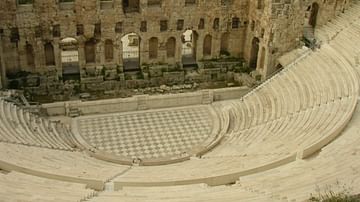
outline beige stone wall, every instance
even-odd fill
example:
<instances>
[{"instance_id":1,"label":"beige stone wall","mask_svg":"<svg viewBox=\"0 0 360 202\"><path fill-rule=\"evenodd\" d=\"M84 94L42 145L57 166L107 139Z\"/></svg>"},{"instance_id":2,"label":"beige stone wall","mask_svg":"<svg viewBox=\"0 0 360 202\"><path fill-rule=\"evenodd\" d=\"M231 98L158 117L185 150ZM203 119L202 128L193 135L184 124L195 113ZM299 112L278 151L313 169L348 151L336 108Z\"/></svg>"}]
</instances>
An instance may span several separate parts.
<instances>
[{"instance_id":1,"label":"beige stone wall","mask_svg":"<svg viewBox=\"0 0 360 202\"><path fill-rule=\"evenodd\" d=\"M341 12L348 7L351 1L341 0L308 0L304 1L296 0L274 0L272 1L263 1L263 8L259 9L258 6L258 1L249 1L249 24L247 34L246 33L245 51L244 58L249 61L251 58L251 53L252 41L255 36L259 39L259 50L257 66L257 70L263 75L268 75L275 71L278 64L277 59L282 55L289 51L290 51L299 46L304 32L304 27L308 26L308 19L306 19L310 14L309 8L313 3L317 3L319 6L319 11L317 17L317 22L316 26L320 26L332 19ZM252 22L254 24L252 30Z\"/></svg>"},{"instance_id":2,"label":"beige stone wall","mask_svg":"<svg viewBox=\"0 0 360 202\"><path fill-rule=\"evenodd\" d=\"M140 0L140 12L130 13L124 13L121 0L114 0L105 4L97 0L77 0L73 3L60 3L56 0L35 0L32 5L16 5L16 0L1 0L0 5L0 12L1 46L4 51L1 56L2 68L9 72L15 72L21 70L44 73L55 70L60 77L62 71L61 62L61 53L60 40L67 37L73 37L78 41L79 63L81 69L104 65L109 67L122 66L122 48L121 37L129 33L137 33L140 37L140 64L163 63L175 64L181 62L181 34L188 29L194 30L198 35L196 50L196 60L203 60L203 47L204 37L208 34L212 36L212 49L210 58L217 58L220 53L221 36L225 33L229 34L229 51L233 57L244 57L247 61L251 60L252 41L255 37L259 39L259 48L257 66L257 70L265 76L274 71L277 64L276 59L285 53L299 46L305 24L306 9L315 1L320 7L317 23L319 27L347 7L350 1L340 0L271 0L198 0L195 5L185 6L185 1L173 0L163 0L160 6L147 6L147 0ZM85 42L95 37L96 47L96 59L94 63L86 64L84 49ZM46 66L44 45L48 41L54 46L55 66ZM105 60L104 51L104 44L106 39L112 40L114 45L114 60ZM154 59L149 59L149 39L153 37L158 37L158 57ZM174 58L168 58L166 52L166 41L173 36L176 40L176 53ZM33 48L34 62L33 66L28 64L27 45L31 45ZM14 28L18 28L19 40L15 42L9 41ZM239 17L241 27L234 29L231 26L232 17ZM160 20L168 20L168 31L160 31ZM101 36L94 36L95 24L101 24ZM122 33L115 33L115 24L122 21ZM147 32L141 32L140 28L142 20L147 22ZM220 21L218 30L213 30L213 21L218 17ZM60 26L60 36L53 36L53 30L56 25ZM79 24L83 25L84 33L78 36L76 28ZM184 20L183 29L177 30L177 20ZM199 22L202 17L205 21L204 29L198 29ZM230 2L226 5L222 5L222 2Z\"/></svg>"},{"instance_id":3,"label":"beige stone wall","mask_svg":"<svg viewBox=\"0 0 360 202\"><path fill-rule=\"evenodd\" d=\"M238 29L231 29L231 17L239 17L242 22L247 22L246 1L235 1L229 6L221 6L219 1L200 1L195 5L184 7L184 1L171 0L163 1L161 7L147 7L147 0L140 1L141 7L141 12L124 14L120 0L114 0L111 9L101 9L100 1L90 0L77 0L71 5L64 6L53 1L43 0L36 0L33 5L17 6L15 1L0 1L0 7L4 15L0 20L0 27L5 30L2 39L6 50L5 58L13 58L5 61L8 71L22 69L28 71L42 72L47 70L44 60L44 42L50 41L54 46L56 58L56 66L61 71L60 62L59 40L68 37L72 37L78 40L79 44L80 67L86 67L83 48L86 41L94 36L95 23L101 23L101 37L96 39L96 63L89 65L116 64L122 65L122 50L121 37L132 32L137 33L141 39L140 47L141 63L173 62L181 62L181 35L187 29L195 30L199 35L197 47L197 60L202 59L202 45L205 34L210 34L213 38L212 56L217 58L219 51L220 37L222 33L230 32L230 52L235 56L240 56L243 51L242 46L246 26L242 26ZM148 42L151 37L157 37L159 41L159 47L158 58L150 60L148 50ZM177 44L176 55L174 59L166 57L165 43L169 37L175 37ZM113 40L114 46L114 60L110 62L104 60L104 42L107 38ZM26 52L25 47L27 43L33 46L35 54L35 70L26 64ZM11 43L9 37L12 27L19 28L20 40L16 43ZM61 37L52 37L52 29L54 25L60 25ZM160 20L168 20L168 31L160 32ZM76 36L76 24L84 25L84 36ZM212 23L216 17L220 18L220 31L213 30ZM115 33L114 29L117 22L123 22L123 33ZM141 21L147 21L147 32L140 32ZM205 29L199 30L198 26L200 18L205 18ZM179 19L184 20L184 26L182 30L177 30L176 24ZM35 37L35 30L37 26L41 27L41 37ZM239 12L238 8L245 8L243 12Z\"/></svg>"}]
</instances>

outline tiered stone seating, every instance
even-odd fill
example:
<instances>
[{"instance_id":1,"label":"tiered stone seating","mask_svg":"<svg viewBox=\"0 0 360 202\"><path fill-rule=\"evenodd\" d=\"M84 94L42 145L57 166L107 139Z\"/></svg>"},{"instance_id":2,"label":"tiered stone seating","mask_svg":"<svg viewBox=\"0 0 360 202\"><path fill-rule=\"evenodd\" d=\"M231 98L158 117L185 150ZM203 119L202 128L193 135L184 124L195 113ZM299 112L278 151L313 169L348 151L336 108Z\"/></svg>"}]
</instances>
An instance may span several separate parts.
<instances>
[{"instance_id":1,"label":"tiered stone seating","mask_svg":"<svg viewBox=\"0 0 360 202\"><path fill-rule=\"evenodd\" d=\"M359 88L358 79L352 65L331 46L324 44L322 48L314 52L309 52L307 56L292 65L240 100L227 101L218 106L219 111L230 110L231 114L230 130L226 133L220 145L215 148L200 159L194 159L184 163L157 167L135 167L114 180L116 189L122 186L139 186L176 185L196 183L206 183L210 185L216 185L228 183L239 177L264 170L295 161L295 156L302 159L311 155L336 138L349 121L356 106ZM334 40L348 32L349 26L337 31L337 35L331 38ZM351 14L344 14L345 18L350 15L357 20L355 13L360 7L354 4ZM342 26L334 26L338 28Z\"/></svg>"},{"instance_id":2,"label":"tiered stone seating","mask_svg":"<svg viewBox=\"0 0 360 202\"><path fill-rule=\"evenodd\" d=\"M330 186L331 191L338 192L344 191L344 187L351 194L356 194L360 193L360 180L359 176L360 172L359 151L360 139L358 136L360 129L360 108L358 107L351 122L340 138L328 145L315 157L307 160L299 161L271 170L253 175L240 178L240 184L243 188L272 196L276 198L286 198L290 201L303 201L309 198L311 194L315 195L318 188L321 192L330 191L326 189Z\"/></svg>"},{"instance_id":3,"label":"tiered stone seating","mask_svg":"<svg viewBox=\"0 0 360 202\"><path fill-rule=\"evenodd\" d=\"M113 177L129 168L128 166L124 166L101 161L91 157L85 153L79 152L68 151L49 149L37 147L20 145L8 143L0 143L0 168L9 171L16 171L47 178L80 183L87 184L88 187L100 190L104 187L104 183L111 179Z\"/></svg>"},{"instance_id":4,"label":"tiered stone seating","mask_svg":"<svg viewBox=\"0 0 360 202\"><path fill-rule=\"evenodd\" d=\"M226 186L208 187L202 184L198 184L196 185L177 186L157 187L124 187L124 189L120 191L114 192L104 192L99 194L99 196L88 201L93 202L113 202L121 200L121 201L126 202L146 201L149 202L191 202L189 201L204 202L235 201L249 202L258 201L262 201L266 202L271 201L269 197L265 196L261 196L257 194L238 187L235 189L230 186Z\"/></svg>"},{"instance_id":5,"label":"tiered stone seating","mask_svg":"<svg viewBox=\"0 0 360 202\"><path fill-rule=\"evenodd\" d=\"M336 37L342 30L352 26L353 22L357 21L360 17L358 14L360 11L360 4L356 1L354 1L352 5L351 3L351 8L346 11L345 13L341 13L338 18L333 19L333 20L320 28L315 30L315 37L319 40L327 43L328 42Z\"/></svg>"},{"instance_id":6,"label":"tiered stone seating","mask_svg":"<svg viewBox=\"0 0 360 202\"><path fill-rule=\"evenodd\" d=\"M244 113L244 107L233 106L234 110L242 110L236 114L239 123L244 122L251 117L255 117L260 114L260 122L265 123L263 128L260 124L250 131L263 135L259 138L269 137L266 135L271 131L274 133L281 131L286 135L291 129L294 134L294 127L300 124L303 119L300 117L306 115L308 119L314 119L307 114L302 112L310 111L318 108L323 109L318 105L326 107L321 112L326 112L326 108L333 110L333 106L339 106L338 104L342 102L347 106L347 102L338 98L348 98L349 95L354 93L357 88L354 77L346 71L342 70L342 64L336 64L336 62L320 51L309 56L306 60L302 61L298 64L299 68L290 68L284 73L268 83L266 87L260 89L252 94L259 98L262 107L257 106L264 113L253 113L249 116L245 116L241 117L241 114L249 114L253 109L248 109ZM241 147L244 150L244 145L257 143L256 138L259 136L249 135L247 130L243 131L246 125L232 131L230 145L226 142L209 154L204 156L213 156L226 155L218 150L228 149L230 153L234 154L230 146L235 147L240 147L232 142L236 141L243 144ZM278 129L279 131L274 130L273 126L270 122L276 120L275 125L280 123L284 126L288 126L287 130ZM286 102L286 98L295 98L292 106L287 107ZM287 121L285 116L289 116L294 124L290 125L283 121ZM285 108L287 109L278 114L278 117L271 117L272 114ZM276 88L285 89L281 92L277 92L272 89ZM281 101L279 105L274 105L272 101ZM244 139L244 137L254 137L254 139ZM356 96L349 99L354 102ZM250 103L255 103L254 99L247 102ZM273 96L269 101L268 94ZM270 138L267 138L263 141L268 142ZM336 66L339 67L334 70L330 70ZM324 122L319 122L319 125L324 125ZM281 93L289 94L283 96ZM288 84L282 87L281 84ZM245 103L248 97L244 98ZM235 105L241 105L240 102ZM265 119L261 117L270 117ZM261 131L254 129L263 129ZM291 103L292 99L287 102ZM298 77L302 74L302 78ZM337 120L333 120L335 124ZM292 138L290 135L286 137ZM319 80L324 81L319 83ZM273 136L277 139L279 137ZM270 86L276 86L273 88Z\"/></svg>"},{"instance_id":7,"label":"tiered stone seating","mask_svg":"<svg viewBox=\"0 0 360 202\"><path fill-rule=\"evenodd\" d=\"M22 109L11 103L9 103L3 100L0 100L0 104L1 116L0 126L2 129L0 133L0 141L3 142L13 143L34 146L49 148L54 149L69 150L73 150L76 145L71 134L69 133L60 133L59 129L66 127L60 123L50 122L50 121L25 111Z\"/></svg>"},{"instance_id":8,"label":"tiered stone seating","mask_svg":"<svg viewBox=\"0 0 360 202\"><path fill-rule=\"evenodd\" d=\"M342 19L334 21L323 29L323 33L329 33L328 29L338 29L330 38L329 44L323 43L320 49L278 75L240 101L228 101L223 105L231 108L230 130L221 144L201 159L196 167L185 166L181 164L171 167L166 166L155 168L149 173L150 169L142 168L133 168L123 175L114 180L116 185L125 186L122 190L112 192L105 192L92 200L110 202L120 199L127 202L143 199L150 201L301 201L309 199L312 194L316 195L317 186L324 191L330 184L332 192L343 191L343 186L348 187L349 194L360 194L359 150L360 108L357 108L349 125L340 137L331 142L340 132L348 122L356 106L359 87L354 69L356 65L357 49L359 45L359 6L354 4L351 13L342 14L342 18L348 18L352 20L351 26L340 25ZM319 153L305 160L300 159L279 167L254 174L241 176L239 181L235 185L229 186L207 187L203 185L190 185L179 187L142 187L136 188L127 186L139 186L184 184L188 182L176 182L176 173L180 173L185 180L189 176L197 177L202 175L194 171L199 165L204 172L211 170L215 173L224 168L233 171L232 162L226 162L226 159L240 160L239 156L247 158L251 156L255 159L273 154L282 155L279 151L286 152L293 151L295 147L298 152L298 157L305 158L322 148ZM207 179L197 179L193 183L204 182L211 185ZM211 165L204 163L221 159ZM223 175L224 179L231 175ZM166 171L171 170L172 175Z\"/></svg>"},{"instance_id":9,"label":"tiered stone seating","mask_svg":"<svg viewBox=\"0 0 360 202\"><path fill-rule=\"evenodd\" d=\"M348 28L349 31L345 33L340 33L336 39L336 40L331 41L328 45L332 47L337 54L342 56L344 61L354 66L358 72L358 76L360 76L360 51L358 48L360 44L360 43L357 39L360 34L360 22L358 21L357 21L352 24L352 26Z\"/></svg>"},{"instance_id":10,"label":"tiered stone seating","mask_svg":"<svg viewBox=\"0 0 360 202\"><path fill-rule=\"evenodd\" d=\"M81 184L71 183L37 177L23 174L15 172L12 172L8 174L0 174L0 193L1 197L0 201L12 202L27 201L55 202L70 202L81 201L90 198L96 194L92 189L86 189L85 185Z\"/></svg>"},{"instance_id":11,"label":"tiered stone seating","mask_svg":"<svg viewBox=\"0 0 360 202\"><path fill-rule=\"evenodd\" d=\"M86 184L90 188L102 190L105 182L114 183L115 191L106 191L91 200L105 202L120 201L176 201L180 202L195 201L302 201L315 191L314 183L322 186L335 183L339 178L346 182L353 182L350 186L355 188L353 193L360 193L359 166L358 158L360 138L358 137L360 116L359 108L350 125L341 137L335 139L349 122L356 107L359 91L359 81L354 70L359 42L359 4L354 4L350 10L318 31L317 35L323 42L320 49L314 52L310 52L303 58L297 61L240 100L234 100L217 103L213 106L220 116L221 128L218 138L223 138L219 145L200 157L193 157L189 161L168 165L147 167L137 166L123 166L90 158L89 153L70 151L73 140L62 136L70 133L67 127L59 127L20 110L10 104L0 101L0 139L0 168L9 171L16 171L47 178ZM341 24L345 18L352 23ZM207 187L207 185L222 185L215 187ZM185 185L180 187L174 185Z\"/></svg>"},{"instance_id":12,"label":"tiered stone seating","mask_svg":"<svg viewBox=\"0 0 360 202\"><path fill-rule=\"evenodd\" d=\"M349 194L356 194L360 193L360 164L359 160L360 150L360 139L358 135L360 130L360 107L358 107L355 112L352 120L341 136L335 141L323 148L319 154L312 158L304 160L300 160L280 167L255 174L241 177L235 184L227 186L221 186L209 187L204 184L197 184L182 186L150 187L125 187L118 191L106 191L91 199L90 202L113 202L117 201L132 202L144 200L152 202L188 202L192 201L207 202L211 202L224 201L228 202L247 201L257 201L261 202L276 201L305 201L312 196L317 196L319 191L323 193L330 190L337 194L345 191Z\"/></svg>"}]
</instances>

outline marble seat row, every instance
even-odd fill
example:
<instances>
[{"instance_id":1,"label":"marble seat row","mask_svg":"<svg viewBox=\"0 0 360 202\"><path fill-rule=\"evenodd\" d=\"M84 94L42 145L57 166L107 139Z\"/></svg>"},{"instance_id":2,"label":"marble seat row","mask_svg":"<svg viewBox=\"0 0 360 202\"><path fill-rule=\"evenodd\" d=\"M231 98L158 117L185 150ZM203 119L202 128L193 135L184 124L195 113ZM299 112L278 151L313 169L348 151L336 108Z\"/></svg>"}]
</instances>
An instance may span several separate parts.
<instances>
[{"instance_id":1,"label":"marble seat row","mask_svg":"<svg viewBox=\"0 0 360 202\"><path fill-rule=\"evenodd\" d=\"M311 194L316 195L318 189L323 193L330 190L336 192L350 192L347 194L356 194L360 193L359 184L360 186L359 153L359 148L360 138L358 137L360 117L360 109L358 108L355 113L353 119L342 135L338 139L322 149L320 153L314 158L307 160L300 161L261 173L240 178L240 185L248 190L256 190L262 193L269 193L273 196L282 198L286 198L290 201L302 201L309 198Z\"/></svg>"},{"instance_id":2,"label":"marble seat row","mask_svg":"<svg viewBox=\"0 0 360 202\"><path fill-rule=\"evenodd\" d=\"M260 88L249 96L245 97L241 103L242 106L233 108L239 112L232 112L239 114L238 118L244 117L239 121L240 125L239 130L252 127L265 122L312 107L317 105L326 103L344 96L348 96L353 89L353 77L349 76L347 70L341 70L342 65L338 65L333 61L328 61L328 56L321 53L312 53L306 60L302 61L298 64L299 68L291 68L285 73L280 73L276 80L271 81L265 88ZM331 70L331 66L336 65L340 69ZM256 117L248 120L247 117ZM318 83L319 79L324 82Z\"/></svg>"},{"instance_id":3,"label":"marble seat row","mask_svg":"<svg viewBox=\"0 0 360 202\"><path fill-rule=\"evenodd\" d=\"M354 2L351 6L346 12L342 13L340 13L338 17L333 19L323 26L315 30L315 36L318 41L327 42L331 40L337 36L342 30L346 28L351 27L353 22L359 19L360 16L358 14L360 11L360 4L356 1L354 1Z\"/></svg>"},{"instance_id":4,"label":"marble seat row","mask_svg":"<svg viewBox=\"0 0 360 202\"><path fill-rule=\"evenodd\" d=\"M220 107L219 111L229 110L230 118L229 129L218 146L200 158L177 164L158 167L134 167L114 180L116 189L126 186L144 186L179 185L197 183L203 183L214 185L229 183L236 178L276 167L285 164L292 164L297 158L302 159L308 158L335 139L341 132L350 120L357 103L359 89L358 80L353 64L346 60L333 46L324 43L320 49L310 52L302 59L287 67L277 75L241 99L228 101L221 105L214 105L214 107ZM349 26L342 29L330 40L340 40L342 35L347 35L353 27ZM357 20L359 5L354 5L351 12L343 15Z\"/></svg>"},{"instance_id":5,"label":"marble seat row","mask_svg":"<svg viewBox=\"0 0 360 202\"><path fill-rule=\"evenodd\" d=\"M106 192L100 193L98 197L95 197L88 201L93 202L112 202L120 200L124 202L132 202L141 201L145 200L149 202L188 202L192 201L201 202L234 201L250 202L255 201L271 201L269 197L265 196L261 196L256 193L240 188L235 189L230 186L226 186L208 187L202 184L196 185L179 186L160 187L144 187L140 188L136 187L124 187L124 189L120 191L112 192Z\"/></svg>"},{"instance_id":6,"label":"marble seat row","mask_svg":"<svg viewBox=\"0 0 360 202\"><path fill-rule=\"evenodd\" d=\"M342 135L335 141L324 147L316 157L310 159L297 161L277 168L252 175L241 177L234 185L210 187L203 184L198 184L182 186L152 187L125 187L117 191L100 193L98 197L91 199L90 202L111 202L119 200L127 202L131 202L146 199L147 201L158 202L166 201L171 202L210 201L305 201L312 196L317 196L318 192L323 193L330 190L336 193L345 192L351 194L356 194L360 193L360 168L358 159L360 154L359 150L360 140L358 133L360 130L360 107L354 112L354 117Z\"/></svg>"},{"instance_id":7,"label":"marble seat row","mask_svg":"<svg viewBox=\"0 0 360 202\"><path fill-rule=\"evenodd\" d=\"M333 128L343 118L340 116L336 116L336 113L341 113L344 111L350 111L352 110L347 108L352 106L351 103L355 100L352 98L345 98L340 101L333 102L319 106L285 117L242 131L232 135L226 142L220 145L210 153L204 155L205 158L216 157L231 155L249 155L254 153L263 153L266 151L279 151L285 148L288 153L291 153L294 147L303 148L317 141L323 137L322 134L330 133ZM348 114L343 116L347 118ZM278 146L282 144L282 148ZM276 141L279 144L275 144Z\"/></svg>"},{"instance_id":8,"label":"marble seat row","mask_svg":"<svg viewBox=\"0 0 360 202\"><path fill-rule=\"evenodd\" d=\"M340 23L342 18L348 18L354 21L350 26L328 25L324 32L331 31L330 44L324 43L319 50L307 54L307 56L291 65L240 100L232 100L214 104L222 123L220 133L223 138L217 146L207 153L184 162L167 165L147 167L141 166L123 166L95 159L85 152L71 151L65 147L71 139L62 137L69 130L65 127L54 134L49 136L49 128L58 128L41 119L34 118L31 114L23 112L10 104L0 101L0 116L1 138L5 140L0 143L0 168L9 171L15 171L46 178L85 184L90 188L102 191L105 183L111 181L114 185L115 191L102 193L91 201L139 201L143 200L150 201L271 201L292 199L296 200L304 198L303 193L309 193L315 182L323 185L333 182L339 177L346 179L358 176L356 167L348 167L358 156L358 138L354 135L344 141L343 135L336 139L351 118L357 103L359 87L354 67L354 50L357 46L350 44L350 40L360 40L355 35L359 31L356 20L359 6L355 4L350 12L341 15L338 22L333 20L333 24ZM279 178L275 186L270 183ZM36 125L38 133L32 131ZM185 185L182 187L172 187L175 185ZM343 156L351 156L344 160ZM321 152L317 157L316 152ZM236 183L230 186L224 185ZM287 172L292 175L283 174Z\"/></svg>"},{"instance_id":9,"label":"marble seat row","mask_svg":"<svg viewBox=\"0 0 360 202\"><path fill-rule=\"evenodd\" d=\"M70 133L64 133L58 131L65 127L63 124L52 122L43 118L41 118L22 109L11 103L9 103L3 100L0 100L1 119L0 124L1 129L0 136L0 141L4 142L27 145L49 148L54 149L70 150L74 150L75 145L76 145Z\"/></svg>"},{"instance_id":10,"label":"marble seat row","mask_svg":"<svg viewBox=\"0 0 360 202\"><path fill-rule=\"evenodd\" d=\"M209 157L223 155L224 150L230 150L224 153L230 153L234 152L233 147L241 147L242 151L246 151L246 145L259 143L259 139L263 139L264 143L272 138L277 139L279 134L287 134L290 140L291 135L300 136L299 131L294 131L298 125L302 126L307 123L301 121L308 120L321 126L331 126L339 121L342 113L346 118L350 114L344 113L347 109L350 113L356 101L356 93L358 88L357 79L354 75L351 65L341 61L329 47L327 47L309 55L306 59L300 62L294 67L288 69L280 75L274 80L245 98L241 101L236 101L228 102L228 104L233 106L232 114L234 123L231 124L239 127L233 127L231 133L227 135L228 141L223 141L221 145L205 156ZM336 107L342 102L350 108L340 108L338 113ZM309 116L306 112L317 111L315 115ZM297 142L290 142L286 144L300 145ZM314 142L318 137L312 135ZM274 116L278 111L282 112ZM310 144L312 140L306 140ZM255 120L254 125L250 122ZM310 127L316 128L314 124ZM281 127L277 127L281 123ZM305 138L301 140L305 142Z\"/></svg>"},{"instance_id":11,"label":"marble seat row","mask_svg":"<svg viewBox=\"0 0 360 202\"><path fill-rule=\"evenodd\" d=\"M360 108L358 107L355 112L353 118L341 136L337 139L322 149L319 154L312 158L304 160L299 160L289 164L273 169L251 175L240 177L236 183L228 186L219 186L211 187L204 184L197 184L180 186L152 187L134 187L124 186L121 190L115 191L108 191L100 193L97 197L92 198L89 202L112 202L117 201L132 202L144 200L154 202L176 202L205 201L209 202L222 201L232 202L239 201L283 201L306 201L312 196L316 196L320 193L324 194L330 191L337 193L357 194L360 193L360 163L358 160L360 153L360 139L358 136L360 129Z\"/></svg>"},{"instance_id":12,"label":"marble seat row","mask_svg":"<svg viewBox=\"0 0 360 202\"><path fill-rule=\"evenodd\" d=\"M83 152L73 151L58 150L8 143L0 143L0 168L4 170L22 172L29 174L47 178L85 184L89 187L98 190L103 189L105 183L113 177L129 168L129 167L98 160L89 156L89 155Z\"/></svg>"},{"instance_id":13,"label":"marble seat row","mask_svg":"<svg viewBox=\"0 0 360 202\"><path fill-rule=\"evenodd\" d=\"M118 191L100 193L98 197L93 198L90 202L112 202L118 200L129 202L145 199L155 202L167 201L172 202L207 201L305 201L312 196L317 196L319 189L321 193L331 190L336 193L345 191L349 194L356 194L360 193L360 180L359 151L360 139L357 134L360 130L360 108L357 108L353 119L342 135L338 139L322 149L322 151L314 158L305 160L301 160L277 168L252 175L241 177L236 184L227 186L209 187L203 184L182 186L156 187L125 187Z\"/></svg>"},{"instance_id":14,"label":"marble seat row","mask_svg":"<svg viewBox=\"0 0 360 202\"><path fill-rule=\"evenodd\" d=\"M23 174L16 172L11 172L7 174L0 174L0 194L1 196L0 201L12 202L27 201L55 202L61 201L64 202L79 202L88 199L96 194L95 190L87 189L84 184L71 183L54 180Z\"/></svg>"}]
</instances>

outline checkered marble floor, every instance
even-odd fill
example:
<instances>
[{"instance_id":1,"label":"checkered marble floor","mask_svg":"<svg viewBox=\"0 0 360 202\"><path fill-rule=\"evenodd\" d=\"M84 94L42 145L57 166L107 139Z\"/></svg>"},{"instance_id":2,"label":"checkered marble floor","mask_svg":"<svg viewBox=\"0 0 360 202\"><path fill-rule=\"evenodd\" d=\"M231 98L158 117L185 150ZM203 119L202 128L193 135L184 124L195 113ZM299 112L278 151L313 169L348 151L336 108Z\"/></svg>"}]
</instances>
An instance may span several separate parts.
<instances>
[{"instance_id":1,"label":"checkered marble floor","mask_svg":"<svg viewBox=\"0 0 360 202\"><path fill-rule=\"evenodd\" d=\"M121 156L133 158L149 159L164 158L181 155L183 153L188 151L209 139L215 128L214 120L216 120L216 114L210 106L191 106L193 107L172 108L170 109L138 112L110 114L91 116L86 116L75 119L77 130L86 142L99 150Z\"/></svg>"}]
</instances>

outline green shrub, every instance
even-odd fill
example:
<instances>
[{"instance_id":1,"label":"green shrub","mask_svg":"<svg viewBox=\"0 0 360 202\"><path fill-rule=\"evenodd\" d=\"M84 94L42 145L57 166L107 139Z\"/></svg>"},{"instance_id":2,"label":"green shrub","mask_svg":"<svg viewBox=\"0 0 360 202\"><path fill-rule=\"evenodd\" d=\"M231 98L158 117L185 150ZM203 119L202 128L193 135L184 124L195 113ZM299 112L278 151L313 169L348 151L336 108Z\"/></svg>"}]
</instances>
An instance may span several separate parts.
<instances>
[{"instance_id":1,"label":"green shrub","mask_svg":"<svg viewBox=\"0 0 360 202\"><path fill-rule=\"evenodd\" d=\"M319 190L321 189L317 188L317 193L315 194L311 194L311 196L308 201L317 202L360 202L360 197L351 195L351 189L346 186L345 184L341 184L337 181L334 187L330 186L326 186L324 190ZM339 191L333 191L335 186L337 190L341 190Z\"/></svg>"}]
</instances>

